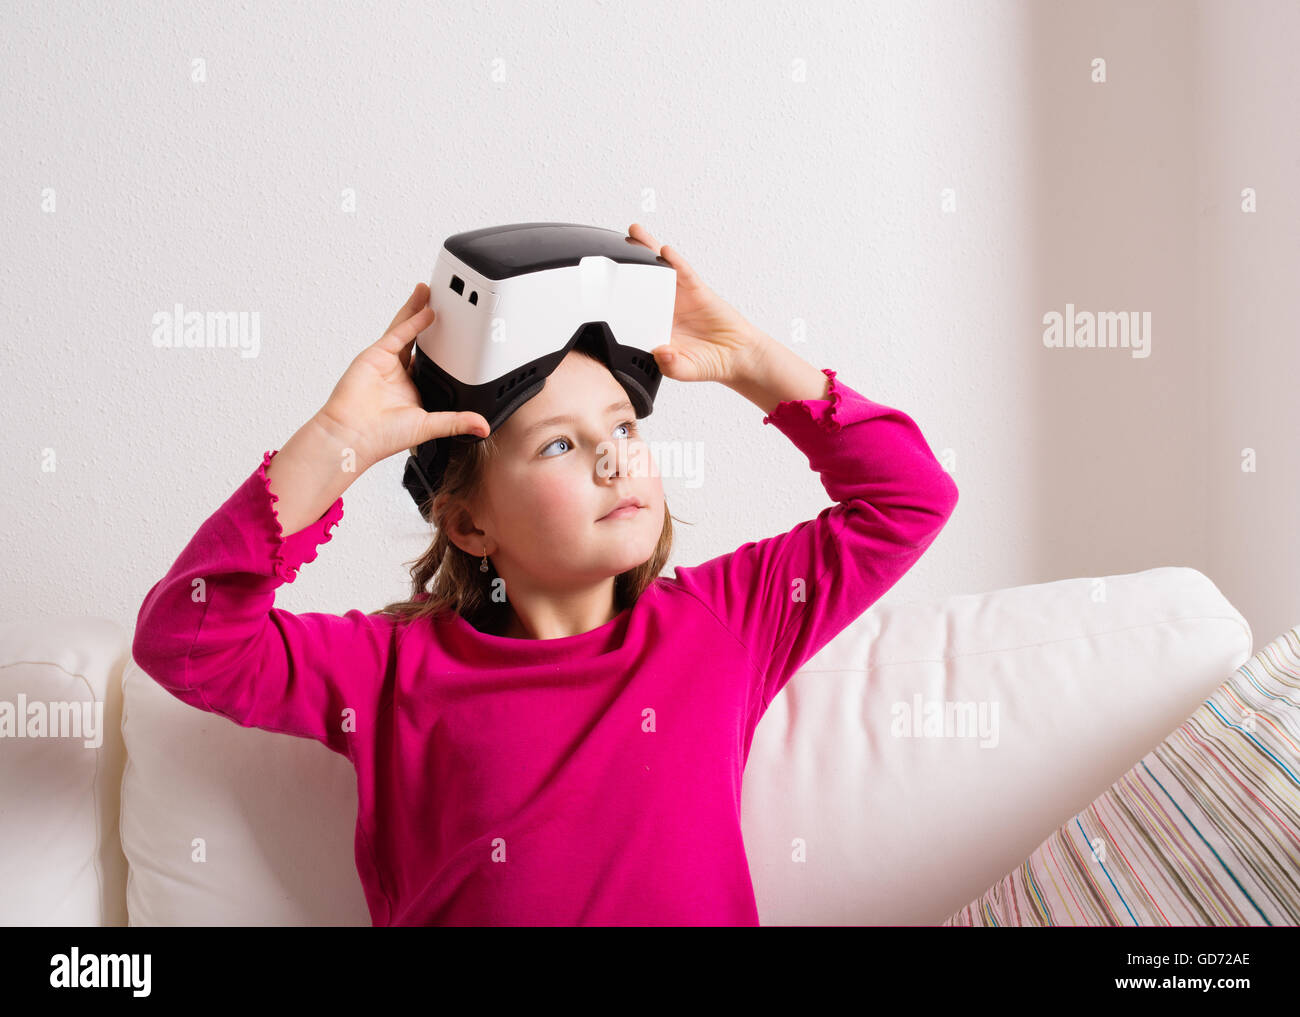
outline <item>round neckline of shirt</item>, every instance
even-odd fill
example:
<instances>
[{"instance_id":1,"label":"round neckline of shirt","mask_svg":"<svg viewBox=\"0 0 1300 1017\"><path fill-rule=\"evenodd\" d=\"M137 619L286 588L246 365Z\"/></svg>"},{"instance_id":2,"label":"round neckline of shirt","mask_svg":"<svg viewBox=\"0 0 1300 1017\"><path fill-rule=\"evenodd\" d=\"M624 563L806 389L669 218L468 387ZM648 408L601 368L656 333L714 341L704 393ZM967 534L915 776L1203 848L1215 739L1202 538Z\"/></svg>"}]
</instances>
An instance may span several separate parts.
<instances>
[{"instance_id":1,"label":"round neckline of shirt","mask_svg":"<svg viewBox=\"0 0 1300 1017\"><path fill-rule=\"evenodd\" d=\"M465 636L495 651L527 657L545 657L594 644L600 646L602 653L614 648L608 645L620 630L626 629L636 604L621 611L610 620L597 628L573 635L548 639L537 639L500 636L479 630L457 612L452 612L451 623ZM649 594L649 589L642 596Z\"/></svg>"},{"instance_id":2,"label":"round neckline of shirt","mask_svg":"<svg viewBox=\"0 0 1300 1017\"><path fill-rule=\"evenodd\" d=\"M558 645L590 638L616 625L632 608L626 608L607 622L594 629L568 636L543 639L502 636L484 632L476 628L458 612L454 612L455 619L474 634L486 641L496 644L515 645Z\"/></svg>"}]
</instances>

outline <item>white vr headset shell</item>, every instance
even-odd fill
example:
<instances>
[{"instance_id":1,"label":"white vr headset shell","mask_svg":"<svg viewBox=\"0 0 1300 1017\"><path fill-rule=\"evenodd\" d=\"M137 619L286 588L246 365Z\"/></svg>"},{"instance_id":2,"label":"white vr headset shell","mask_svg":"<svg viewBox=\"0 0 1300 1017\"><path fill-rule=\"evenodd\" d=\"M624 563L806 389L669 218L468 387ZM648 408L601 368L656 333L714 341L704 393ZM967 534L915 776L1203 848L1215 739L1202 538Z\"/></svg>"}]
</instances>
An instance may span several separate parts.
<instances>
[{"instance_id":1,"label":"white vr headset shell","mask_svg":"<svg viewBox=\"0 0 1300 1017\"><path fill-rule=\"evenodd\" d=\"M434 320L418 337L412 351L411 374L427 411L469 410L483 415L494 432L518 407L542 390L546 379L569 351L581 343L601 358L626 391L639 419L650 414L662 376L650 350L670 342L677 273L664 259L619 231L570 223L526 223L491 227L453 235L444 242L429 287ZM403 484L428 520L428 505L442 478L452 441L481 441L477 435L459 435L424 443L408 458Z\"/></svg>"}]
</instances>

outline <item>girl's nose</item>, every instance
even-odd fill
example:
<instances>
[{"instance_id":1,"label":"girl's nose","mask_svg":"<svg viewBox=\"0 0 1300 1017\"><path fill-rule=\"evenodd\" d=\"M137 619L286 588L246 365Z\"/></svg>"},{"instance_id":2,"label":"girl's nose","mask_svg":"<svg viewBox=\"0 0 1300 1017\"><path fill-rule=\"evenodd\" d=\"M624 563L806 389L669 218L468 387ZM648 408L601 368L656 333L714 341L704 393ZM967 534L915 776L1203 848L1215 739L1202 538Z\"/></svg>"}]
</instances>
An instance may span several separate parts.
<instances>
[{"instance_id":1,"label":"girl's nose","mask_svg":"<svg viewBox=\"0 0 1300 1017\"><path fill-rule=\"evenodd\" d=\"M599 448L596 467L598 475L603 478L627 478L629 471L629 442L625 440L604 441Z\"/></svg>"}]
</instances>

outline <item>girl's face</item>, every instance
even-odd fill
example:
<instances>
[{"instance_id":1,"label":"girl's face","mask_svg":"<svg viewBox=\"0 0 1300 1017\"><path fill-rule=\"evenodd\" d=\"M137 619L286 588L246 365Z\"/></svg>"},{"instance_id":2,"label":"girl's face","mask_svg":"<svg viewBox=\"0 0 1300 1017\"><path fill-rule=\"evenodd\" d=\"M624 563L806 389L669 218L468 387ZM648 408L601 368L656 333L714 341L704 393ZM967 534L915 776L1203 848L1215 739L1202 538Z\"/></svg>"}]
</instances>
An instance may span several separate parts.
<instances>
[{"instance_id":1,"label":"girl's face","mask_svg":"<svg viewBox=\"0 0 1300 1017\"><path fill-rule=\"evenodd\" d=\"M665 507L661 480L624 389L603 364L571 351L547 378L543 389L512 414L495 434L499 454L488 461L482 499L473 520L483 532L496 570L509 585L514 578L534 588L577 591L640 565L652 557L663 527ZM635 511L608 515L621 500L631 497L642 506Z\"/></svg>"}]
</instances>

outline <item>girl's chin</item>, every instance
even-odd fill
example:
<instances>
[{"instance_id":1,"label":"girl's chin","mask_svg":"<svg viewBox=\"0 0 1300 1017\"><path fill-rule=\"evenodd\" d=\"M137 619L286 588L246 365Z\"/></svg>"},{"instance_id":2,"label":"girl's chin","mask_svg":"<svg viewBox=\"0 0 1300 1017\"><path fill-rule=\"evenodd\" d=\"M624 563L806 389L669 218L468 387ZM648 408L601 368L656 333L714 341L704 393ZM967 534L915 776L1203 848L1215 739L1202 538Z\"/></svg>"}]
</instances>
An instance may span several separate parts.
<instances>
[{"instance_id":1,"label":"girl's chin","mask_svg":"<svg viewBox=\"0 0 1300 1017\"><path fill-rule=\"evenodd\" d=\"M654 552L654 545L647 547L624 548L617 552L602 557L600 569L613 577L636 568L650 560Z\"/></svg>"}]
</instances>

